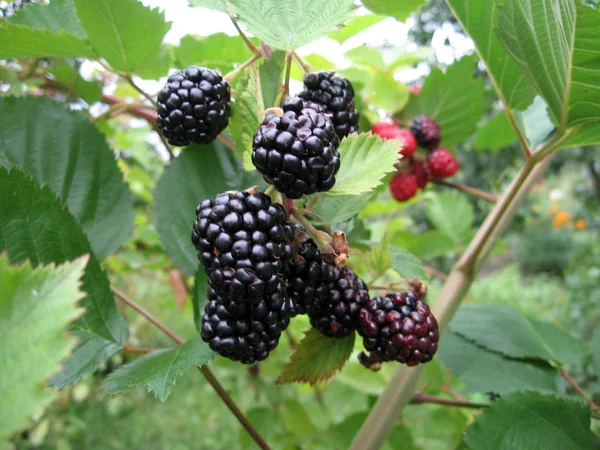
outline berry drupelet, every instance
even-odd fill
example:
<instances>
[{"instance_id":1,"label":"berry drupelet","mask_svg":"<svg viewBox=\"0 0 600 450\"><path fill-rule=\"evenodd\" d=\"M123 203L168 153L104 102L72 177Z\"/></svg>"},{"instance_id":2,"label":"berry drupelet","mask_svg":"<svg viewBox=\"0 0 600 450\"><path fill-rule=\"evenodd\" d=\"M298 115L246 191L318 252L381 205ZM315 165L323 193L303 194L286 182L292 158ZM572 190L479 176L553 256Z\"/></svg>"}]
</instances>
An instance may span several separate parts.
<instances>
[{"instance_id":1,"label":"berry drupelet","mask_svg":"<svg viewBox=\"0 0 600 450\"><path fill-rule=\"evenodd\" d=\"M227 126L231 112L230 107L230 86L216 70L192 66L181 71L177 71L169 76L166 84L158 96L158 108L157 125L160 131L170 144L178 146L186 146L192 143L205 144L212 142Z\"/></svg>"}]
</instances>

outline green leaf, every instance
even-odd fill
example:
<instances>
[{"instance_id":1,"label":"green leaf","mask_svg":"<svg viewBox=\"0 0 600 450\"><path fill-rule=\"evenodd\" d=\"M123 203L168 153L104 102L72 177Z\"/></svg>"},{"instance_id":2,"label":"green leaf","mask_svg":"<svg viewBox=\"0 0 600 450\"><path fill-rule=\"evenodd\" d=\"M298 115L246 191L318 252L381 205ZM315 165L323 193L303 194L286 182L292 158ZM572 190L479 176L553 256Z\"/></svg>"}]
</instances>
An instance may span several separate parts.
<instances>
[{"instance_id":1,"label":"green leaf","mask_svg":"<svg viewBox=\"0 0 600 450\"><path fill-rule=\"evenodd\" d=\"M547 105L541 97L536 96L532 104L523 112L515 111L515 118L521 130L522 130L530 144L530 147L535 148L547 142L556 128L549 117Z\"/></svg>"},{"instance_id":2,"label":"green leaf","mask_svg":"<svg viewBox=\"0 0 600 450\"><path fill-rule=\"evenodd\" d=\"M563 126L571 126L597 120L600 115L600 72L597 55L600 50L600 36L597 32L597 25L600 20L600 11L571 0L506 0L499 10L498 36L525 76L547 103L554 118Z\"/></svg>"},{"instance_id":3,"label":"green leaf","mask_svg":"<svg viewBox=\"0 0 600 450\"><path fill-rule=\"evenodd\" d=\"M0 196L3 200L0 204L0 252L6 250L10 259L14 264L30 258L32 265L67 262L85 254L91 254L91 248L83 230L66 208L59 201L48 186L41 187L19 170L13 169L9 172L0 166ZM74 330L87 332L103 342L109 341L116 345L122 344L128 337L128 327L116 308L106 273L102 269L96 257L92 255L86 267L83 279L83 290L88 294L79 304L86 308L86 313L73 326ZM89 361L99 361L99 354L107 354L107 347L88 340L78 344L73 354L64 365L68 370L58 374L51 384L59 388L69 383L78 381L84 372L83 368L94 370Z\"/></svg>"},{"instance_id":4,"label":"green leaf","mask_svg":"<svg viewBox=\"0 0 600 450\"><path fill-rule=\"evenodd\" d=\"M376 280L384 274L388 270L392 268L394 261L393 262L392 250L388 243L388 238L385 234L381 239L370 251L367 256L367 260L368 268L371 272L373 276L373 280Z\"/></svg>"},{"instance_id":5,"label":"green leaf","mask_svg":"<svg viewBox=\"0 0 600 450\"><path fill-rule=\"evenodd\" d=\"M351 18L342 29L335 31L329 33L329 37L341 43L350 38L385 19L386 17L368 14L367 15L357 16Z\"/></svg>"},{"instance_id":6,"label":"green leaf","mask_svg":"<svg viewBox=\"0 0 600 450\"><path fill-rule=\"evenodd\" d=\"M392 266L403 278L408 279L417 278L421 279L425 278L425 274L422 262L414 255L406 250L391 245L390 250L393 262Z\"/></svg>"},{"instance_id":7,"label":"green leaf","mask_svg":"<svg viewBox=\"0 0 600 450\"><path fill-rule=\"evenodd\" d=\"M3 343L0 347L0 357L3 363L3 374L0 378L0 394L3 404L0 410L0 440L8 438L11 432L25 428L27 418L52 401L57 394L44 386L48 376L60 369L60 361L67 356L76 342L65 332L66 326L84 311L76 306L83 295L79 288L80 282L88 257L82 257L72 262L56 267L52 265L33 268L27 263L20 266L10 266L6 253L0 253L0 338Z\"/></svg>"},{"instance_id":8,"label":"green leaf","mask_svg":"<svg viewBox=\"0 0 600 450\"><path fill-rule=\"evenodd\" d=\"M564 364L581 362L586 352L585 346L578 340L551 324L528 318L517 311L507 306L490 304L466 304L461 306L450 324L450 330L479 345L513 358L534 359L540 359Z\"/></svg>"},{"instance_id":9,"label":"green leaf","mask_svg":"<svg viewBox=\"0 0 600 450\"><path fill-rule=\"evenodd\" d=\"M235 151L238 158L244 161L244 167L248 170L255 170L251 160L253 137L260 124L261 117L265 108L262 103L261 86L258 71L255 67L249 67L246 72L248 76L241 78L235 86L235 97L236 101L232 103L232 119L229 127L235 144Z\"/></svg>"},{"instance_id":10,"label":"green leaf","mask_svg":"<svg viewBox=\"0 0 600 450\"><path fill-rule=\"evenodd\" d=\"M134 216L132 196L103 134L79 112L71 111L63 105L52 101L46 97L2 97L0 101L0 127L3 131L0 136L0 165L8 168L18 166L33 177L40 184L46 183L68 207L70 212L77 218L89 238L95 253L102 259L116 251L128 237L133 227Z\"/></svg>"},{"instance_id":11,"label":"green leaf","mask_svg":"<svg viewBox=\"0 0 600 450\"><path fill-rule=\"evenodd\" d=\"M483 125L478 128L473 145L476 150L489 150L498 151L507 147L517 140L517 136L513 128L504 111L501 111L493 117L486 121Z\"/></svg>"},{"instance_id":12,"label":"green leaf","mask_svg":"<svg viewBox=\"0 0 600 450\"><path fill-rule=\"evenodd\" d=\"M320 381L326 381L342 368L352 353L355 337L355 332L346 338L338 339L329 339L315 329L311 328L297 347L289 362L284 368L277 381L278 384L288 384L298 382L303 383L307 382L313 385Z\"/></svg>"},{"instance_id":13,"label":"green leaf","mask_svg":"<svg viewBox=\"0 0 600 450\"><path fill-rule=\"evenodd\" d=\"M15 24L29 26L33 28L47 29L57 33L63 32L67 32L80 37L85 37L85 33L79 24L79 20L76 14L72 0L53 0L50 4L39 3L27 4L23 9L16 12L14 16L7 18L8 22Z\"/></svg>"},{"instance_id":14,"label":"green leaf","mask_svg":"<svg viewBox=\"0 0 600 450\"><path fill-rule=\"evenodd\" d=\"M114 69L128 73L132 73L154 55L159 52L162 41L170 26L164 19L164 12L160 12L158 8L152 9L146 7L140 2L136 0L75 0L77 13L92 45L97 51Z\"/></svg>"},{"instance_id":15,"label":"green leaf","mask_svg":"<svg viewBox=\"0 0 600 450\"><path fill-rule=\"evenodd\" d=\"M414 50L408 52L406 48L400 47L394 53L398 55L388 66L388 70L395 70L401 68L405 66L410 66L415 65L435 55L435 50L430 47L419 47Z\"/></svg>"},{"instance_id":16,"label":"green leaf","mask_svg":"<svg viewBox=\"0 0 600 450\"><path fill-rule=\"evenodd\" d=\"M489 76L495 85L499 95L503 98L510 108L517 109L524 109L529 105L535 95L535 91L521 72L516 64L504 48L497 34L495 27L498 22L498 0L489 1L471 0L447 0L448 4L464 29L473 40L481 60L485 63Z\"/></svg>"},{"instance_id":17,"label":"green leaf","mask_svg":"<svg viewBox=\"0 0 600 450\"><path fill-rule=\"evenodd\" d=\"M412 13L417 11L425 1L423 0L405 0L401 1L395 0L361 0L362 4L368 9L374 13L394 17L400 21L405 21Z\"/></svg>"},{"instance_id":18,"label":"green leaf","mask_svg":"<svg viewBox=\"0 0 600 450\"><path fill-rule=\"evenodd\" d=\"M194 318L195 325L197 330L200 331L202 326L202 318L206 304L208 303L207 295L208 285L208 280L203 267L199 267L195 276L195 281L192 299L193 304Z\"/></svg>"},{"instance_id":19,"label":"green leaf","mask_svg":"<svg viewBox=\"0 0 600 450\"><path fill-rule=\"evenodd\" d=\"M65 31L57 32L50 30L25 26L9 23L6 21L0 21L0 41L2 44L0 47L0 59L4 59L28 57L84 57L92 59L96 59L96 54L83 39L76 35Z\"/></svg>"},{"instance_id":20,"label":"green leaf","mask_svg":"<svg viewBox=\"0 0 600 450\"><path fill-rule=\"evenodd\" d=\"M465 382L464 392L495 392L500 393L531 389L543 391L556 391L557 371L546 365L537 365L527 362L508 359L497 353L489 351L450 331L441 338L439 349L436 357L452 370L453 375Z\"/></svg>"},{"instance_id":21,"label":"green leaf","mask_svg":"<svg viewBox=\"0 0 600 450\"><path fill-rule=\"evenodd\" d=\"M330 223L337 223L346 221L354 217L361 212L373 197L373 193L366 193L361 195L332 197L322 196L313 209L315 213Z\"/></svg>"},{"instance_id":22,"label":"green leaf","mask_svg":"<svg viewBox=\"0 0 600 450\"><path fill-rule=\"evenodd\" d=\"M227 6L225 0L188 0L189 6L203 7L211 9L220 11L227 12Z\"/></svg>"},{"instance_id":23,"label":"green leaf","mask_svg":"<svg viewBox=\"0 0 600 450\"><path fill-rule=\"evenodd\" d=\"M276 106L276 100L281 91L283 75L285 64L286 52L278 50L273 50L269 58L267 59L263 59L259 67L259 71L262 96L262 103L265 108Z\"/></svg>"},{"instance_id":24,"label":"green leaf","mask_svg":"<svg viewBox=\"0 0 600 450\"><path fill-rule=\"evenodd\" d=\"M590 429L591 421L589 408L582 401L563 398L552 395L545 395L535 392L516 392L502 397L493 402L483 413L476 416L473 424L466 430L465 441L471 448L479 450L497 450L510 448L531 449L554 449L587 450L600 448L600 441Z\"/></svg>"},{"instance_id":25,"label":"green leaf","mask_svg":"<svg viewBox=\"0 0 600 450\"><path fill-rule=\"evenodd\" d=\"M581 128L577 129L577 132L563 142L560 146L560 148L566 148L578 146L582 146L600 144L600 124L594 123L590 123L582 126Z\"/></svg>"},{"instance_id":26,"label":"green leaf","mask_svg":"<svg viewBox=\"0 0 600 450\"><path fill-rule=\"evenodd\" d=\"M590 341L589 347L592 349L596 349L600 348L600 326L598 326L595 331ZM592 365L595 372L597 376L600 376L600 353L595 350L592 354Z\"/></svg>"},{"instance_id":27,"label":"green leaf","mask_svg":"<svg viewBox=\"0 0 600 450\"><path fill-rule=\"evenodd\" d=\"M220 69L223 74L233 70L235 63L241 63L251 57L252 53L242 39L238 36L230 36L225 33L216 33L206 37L200 37L187 35L182 38L179 44L174 50L175 57L178 67L185 67L194 65Z\"/></svg>"},{"instance_id":28,"label":"green leaf","mask_svg":"<svg viewBox=\"0 0 600 450\"><path fill-rule=\"evenodd\" d=\"M434 226L452 240L456 245L465 242L468 237L474 218L473 208L464 195L453 191L449 191L434 195L428 198L425 207L426 212L429 219Z\"/></svg>"},{"instance_id":29,"label":"green leaf","mask_svg":"<svg viewBox=\"0 0 600 450\"><path fill-rule=\"evenodd\" d=\"M330 190L324 194L329 196L358 195L370 191L382 184L381 180L389 173L395 170L394 165L400 158L398 151L398 142L394 140L384 140L369 133L353 134L343 139L338 149L341 159L341 165L336 177L336 185Z\"/></svg>"},{"instance_id":30,"label":"green leaf","mask_svg":"<svg viewBox=\"0 0 600 450\"><path fill-rule=\"evenodd\" d=\"M157 185L155 193L155 221L162 245L169 256L182 271L190 275L195 274L198 267L197 251L191 242L192 226L195 220L195 208L204 199L213 198L219 193L231 190L241 190L262 183L257 172L245 172L233 153L221 144L217 142L206 146L191 146L184 149L177 159L173 161L165 168Z\"/></svg>"},{"instance_id":31,"label":"green leaf","mask_svg":"<svg viewBox=\"0 0 600 450\"><path fill-rule=\"evenodd\" d=\"M67 64L56 61L53 68L49 70L49 72L57 82L65 86L72 92L90 105L101 100L102 94L102 85L98 82L84 80L75 68Z\"/></svg>"},{"instance_id":32,"label":"green leaf","mask_svg":"<svg viewBox=\"0 0 600 450\"><path fill-rule=\"evenodd\" d=\"M324 57L318 54L309 54L311 55L301 57L308 63L317 71L331 71L335 70L335 64L330 61ZM296 80L302 81L305 73L303 69L294 61L293 62L290 77ZM269 104L266 101L265 99L265 104ZM264 97L264 91L263 94Z\"/></svg>"},{"instance_id":33,"label":"green leaf","mask_svg":"<svg viewBox=\"0 0 600 450\"><path fill-rule=\"evenodd\" d=\"M272 47L284 50L297 48L324 36L331 31L341 28L344 22L349 19L355 8L354 2L350 0L314 0L310 1L298 0L286 2L281 2L277 0L228 0L229 11L237 15L237 20L244 24L253 35Z\"/></svg>"},{"instance_id":34,"label":"green leaf","mask_svg":"<svg viewBox=\"0 0 600 450\"><path fill-rule=\"evenodd\" d=\"M172 47L167 44L163 44L159 51L143 62L136 68L136 75L142 78L156 80L163 77L167 77L170 67L174 67L174 52Z\"/></svg>"},{"instance_id":35,"label":"green leaf","mask_svg":"<svg viewBox=\"0 0 600 450\"><path fill-rule=\"evenodd\" d=\"M311 419L311 417L307 411L307 409L297 400L291 399L286 401L280 413L280 420L283 427L306 442L307 437L313 436L318 431Z\"/></svg>"},{"instance_id":36,"label":"green leaf","mask_svg":"<svg viewBox=\"0 0 600 450\"><path fill-rule=\"evenodd\" d=\"M191 368L204 365L213 358L213 352L201 339L199 335L190 339L183 344L171 349L164 349L155 351L119 368L108 377L105 384L101 388L101 392L106 395L122 394L137 386L145 386L149 393L154 393L155 397L164 403L168 396L172 386L176 383L176 378Z\"/></svg>"},{"instance_id":37,"label":"green leaf","mask_svg":"<svg viewBox=\"0 0 600 450\"><path fill-rule=\"evenodd\" d=\"M474 79L474 73L476 66L476 56L465 56L459 61L451 65L444 74L440 69L434 69L427 78L419 95L411 97L405 111L406 115L411 118L420 114L426 115L436 120L440 126L443 146L451 146L461 143L472 134L483 115L485 106L483 78Z\"/></svg>"},{"instance_id":38,"label":"green leaf","mask_svg":"<svg viewBox=\"0 0 600 450\"><path fill-rule=\"evenodd\" d=\"M368 99L375 107L384 109L386 112L391 113L402 110L406 105L409 100L409 93L406 85L395 80L393 75L382 70L374 70L373 85L374 94Z\"/></svg>"},{"instance_id":39,"label":"green leaf","mask_svg":"<svg viewBox=\"0 0 600 450\"><path fill-rule=\"evenodd\" d=\"M365 44L351 49L345 53L345 57L351 60L354 66L361 65L371 68L386 68L380 49L370 47Z\"/></svg>"},{"instance_id":40,"label":"green leaf","mask_svg":"<svg viewBox=\"0 0 600 450\"><path fill-rule=\"evenodd\" d=\"M402 246L405 246L407 250L423 260L430 260L437 257L452 256L457 250L455 244L451 238L439 230L431 230L410 238L410 239L402 243Z\"/></svg>"}]
</instances>

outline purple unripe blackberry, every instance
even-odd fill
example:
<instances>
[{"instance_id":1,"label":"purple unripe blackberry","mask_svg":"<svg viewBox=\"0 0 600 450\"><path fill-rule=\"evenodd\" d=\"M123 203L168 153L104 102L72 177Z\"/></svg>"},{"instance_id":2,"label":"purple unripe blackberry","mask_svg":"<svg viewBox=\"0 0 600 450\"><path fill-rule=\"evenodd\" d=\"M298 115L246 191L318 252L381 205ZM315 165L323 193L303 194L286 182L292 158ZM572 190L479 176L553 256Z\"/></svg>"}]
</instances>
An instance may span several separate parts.
<instances>
[{"instance_id":1,"label":"purple unripe blackberry","mask_svg":"<svg viewBox=\"0 0 600 450\"><path fill-rule=\"evenodd\" d=\"M411 131L415 137L419 146L431 150L437 148L441 139L441 134L439 124L434 120L426 116L422 115L414 118L412 122Z\"/></svg>"},{"instance_id":2,"label":"purple unripe blackberry","mask_svg":"<svg viewBox=\"0 0 600 450\"><path fill-rule=\"evenodd\" d=\"M438 348L439 334L437 321L431 312L428 305L424 302L413 291L391 293L384 297L374 297L360 312L358 333L362 336L365 349L372 353L366 359L363 355L363 360L395 361L412 366L431 361Z\"/></svg>"},{"instance_id":3,"label":"purple unripe blackberry","mask_svg":"<svg viewBox=\"0 0 600 450\"><path fill-rule=\"evenodd\" d=\"M224 357L247 364L251 364L266 359L270 352L278 345L281 334L288 326L290 317L289 300L282 282L277 289L256 304L234 301L217 295L213 289L209 287L207 295L209 301L206 306L202 321L201 336L211 349Z\"/></svg>"},{"instance_id":4,"label":"purple unripe blackberry","mask_svg":"<svg viewBox=\"0 0 600 450\"><path fill-rule=\"evenodd\" d=\"M236 301L246 300L255 303L261 301L266 295L274 293L282 282L282 277L293 255L292 241L295 227L287 220L287 215L282 205L271 203L271 198L262 193L229 192L218 195L215 200L204 200L196 209L197 219L193 225L192 242L198 251L198 258L205 267L209 285L216 291L217 295Z\"/></svg>"},{"instance_id":5,"label":"purple unripe blackberry","mask_svg":"<svg viewBox=\"0 0 600 450\"><path fill-rule=\"evenodd\" d=\"M300 99L296 97L288 100L284 103L282 117L272 113L267 115L254 136L253 145L252 162L265 180L288 197L294 199L319 191L329 191L335 183L335 176L340 166L340 157L337 149L340 142L330 119L319 106L306 104Z\"/></svg>"},{"instance_id":6,"label":"purple unripe blackberry","mask_svg":"<svg viewBox=\"0 0 600 450\"><path fill-rule=\"evenodd\" d=\"M324 302L329 294L329 285L331 282L333 267L322 259L320 250L312 239L308 239L299 245L296 254L290 263L287 279L288 288L287 289L290 298L293 316L306 313L306 305Z\"/></svg>"},{"instance_id":7,"label":"purple unripe blackberry","mask_svg":"<svg viewBox=\"0 0 600 450\"><path fill-rule=\"evenodd\" d=\"M332 114L332 120L337 134L340 140L344 137L358 130L359 112L355 109L354 98L354 91L350 82L345 78L336 76L329 72L322 71L304 74L304 89L298 96L307 101L313 102L323 107L326 112Z\"/></svg>"},{"instance_id":8,"label":"purple unripe blackberry","mask_svg":"<svg viewBox=\"0 0 600 450\"><path fill-rule=\"evenodd\" d=\"M227 127L229 118L231 114L230 103L230 86L217 71L201 67L192 66L181 71L177 71L169 76L166 84L158 96L158 108L157 125L160 131L170 144L178 146L186 146L192 143L207 144L215 140L218 135Z\"/></svg>"},{"instance_id":9,"label":"purple unripe blackberry","mask_svg":"<svg viewBox=\"0 0 600 450\"><path fill-rule=\"evenodd\" d=\"M327 287L328 293L325 299L317 299L306 306L311 325L327 337L338 338L343 338L355 331L358 326L359 315L361 308L367 305L369 301L368 287L350 268L344 268L332 267L331 276L331 281Z\"/></svg>"}]
</instances>

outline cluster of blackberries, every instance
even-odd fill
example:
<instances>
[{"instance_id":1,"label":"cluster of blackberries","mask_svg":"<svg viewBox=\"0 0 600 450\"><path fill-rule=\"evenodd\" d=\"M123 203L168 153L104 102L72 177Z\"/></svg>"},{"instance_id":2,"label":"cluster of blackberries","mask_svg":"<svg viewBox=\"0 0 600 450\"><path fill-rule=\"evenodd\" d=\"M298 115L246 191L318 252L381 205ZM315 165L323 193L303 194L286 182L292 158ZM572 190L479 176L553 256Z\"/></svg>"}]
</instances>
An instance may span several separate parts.
<instances>
[{"instance_id":1,"label":"cluster of blackberries","mask_svg":"<svg viewBox=\"0 0 600 450\"><path fill-rule=\"evenodd\" d=\"M399 170L392 178L390 182L390 189L393 196L399 201L405 201L415 196L419 188L423 190L431 179L439 179L452 176L458 171L460 164L448 149L444 147L438 147L441 140L440 125L434 120L426 116L418 116L414 118L410 129L399 128L393 122L381 122L373 126L371 131L385 139L403 139L403 145L399 152L406 158L401 161ZM426 150L427 154L424 160L415 154L418 146Z\"/></svg>"}]
</instances>

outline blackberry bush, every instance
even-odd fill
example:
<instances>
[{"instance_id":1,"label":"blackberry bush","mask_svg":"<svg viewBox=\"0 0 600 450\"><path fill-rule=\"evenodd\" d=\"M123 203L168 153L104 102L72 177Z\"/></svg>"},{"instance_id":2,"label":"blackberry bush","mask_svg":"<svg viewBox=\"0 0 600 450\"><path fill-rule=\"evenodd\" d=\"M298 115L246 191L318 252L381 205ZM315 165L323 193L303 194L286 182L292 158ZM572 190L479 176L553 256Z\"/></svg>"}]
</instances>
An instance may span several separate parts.
<instances>
[{"instance_id":1,"label":"blackberry bush","mask_svg":"<svg viewBox=\"0 0 600 450\"><path fill-rule=\"evenodd\" d=\"M172 146L187 146L191 143L204 144L212 142L227 126L231 112L230 105L230 86L217 71L201 67L191 66L181 71L177 71L169 76L166 84L158 96L158 110L157 125L160 131Z\"/></svg>"},{"instance_id":2,"label":"blackberry bush","mask_svg":"<svg viewBox=\"0 0 600 450\"><path fill-rule=\"evenodd\" d=\"M359 114L354 105L354 90L350 82L345 78L333 75L333 73L323 71L304 74L304 89L298 96L308 101L316 103L323 107L325 111L331 114L334 126L337 134L340 140L351 133L356 132L358 128Z\"/></svg>"},{"instance_id":3,"label":"blackberry bush","mask_svg":"<svg viewBox=\"0 0 600 450\"><path fill-rule=\"evenodd\" d=\"M340 166L340 157L337 150L339 143L333 124L322 108L314 104L305 104L299 97L287 99L283 106L283 113L281 117L273 113L268 114L254 135L252 161L265 180L288 197L294 199L319 191L327 191L334 187L336 174Z\"/></svg>"}]
</instances>

